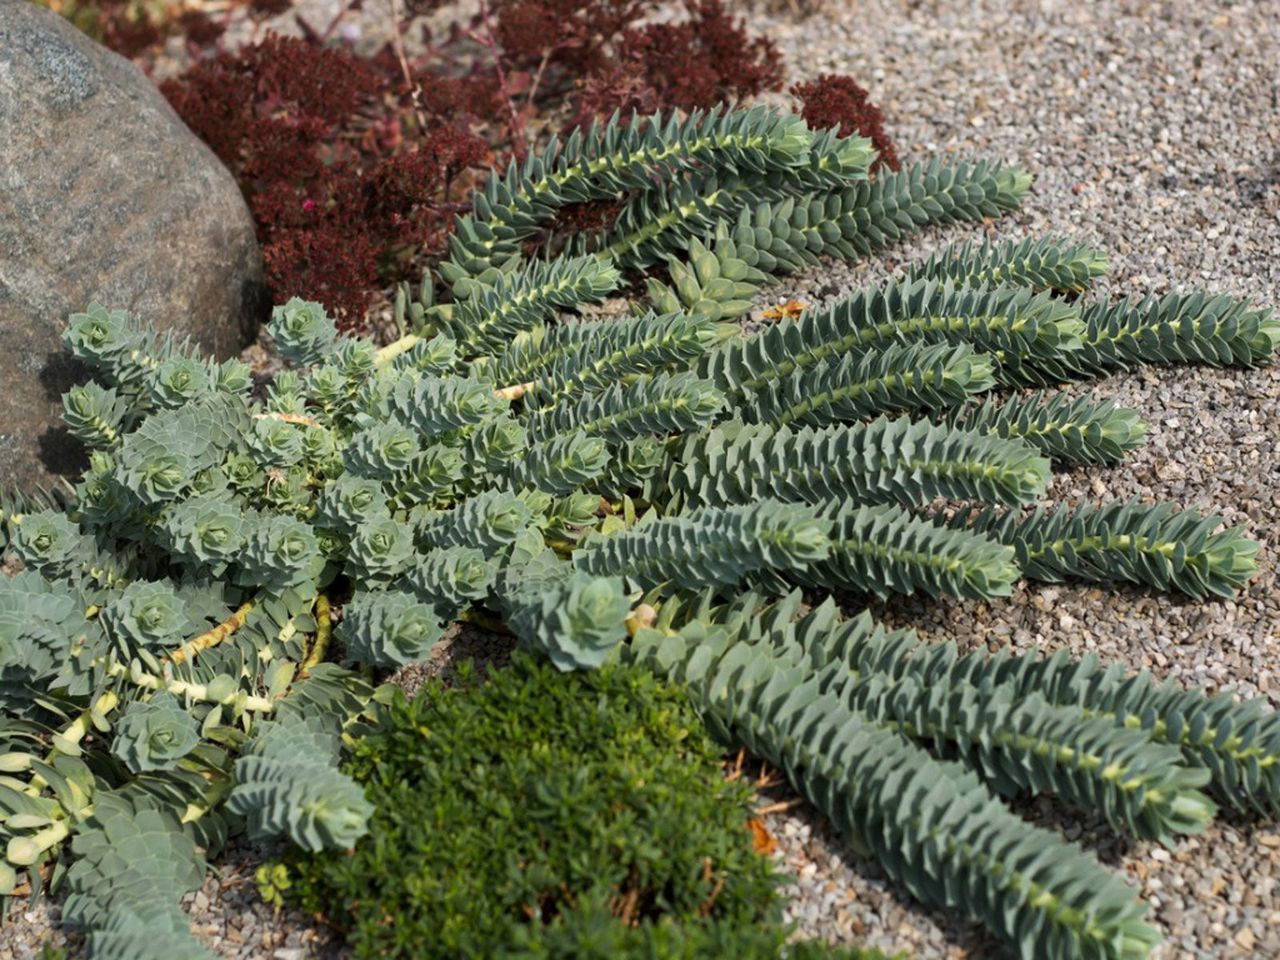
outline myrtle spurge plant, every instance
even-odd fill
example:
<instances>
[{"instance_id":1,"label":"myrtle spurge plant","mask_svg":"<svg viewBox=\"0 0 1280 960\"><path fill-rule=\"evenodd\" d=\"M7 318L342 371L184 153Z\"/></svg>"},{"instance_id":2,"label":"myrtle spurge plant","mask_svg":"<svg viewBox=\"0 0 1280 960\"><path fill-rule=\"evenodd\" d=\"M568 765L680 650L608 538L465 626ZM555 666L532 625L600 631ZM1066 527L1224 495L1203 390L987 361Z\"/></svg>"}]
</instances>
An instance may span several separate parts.
<instances>
[{"instance_id":1,"label":"myrtle spurge plant","mask_svg":"<svg viewBox=\"0 0 1280 960\"><path fill-rule=\"evenodd\" d=\"M925 164L867 178L876 154L866 139L810 129L801 117L756 108L598 124L494 176L452 233L443 303L429 279L397 301L408 334L386 347L341 335L319 305L295 300L277 309L269 331L290 366L257 398L243 363L211 363L122 313L95 306L71 319L64 341L97 379L66 394L66 423L91 449L91 465L66 503L12 502L5 522L8 554L25 569L0 583L5 892L61 881L69 892L65 913L98 957L199 956L176 901L231 832L287 837L306 850L351 846L364 832L370 802L338 768L344 738L358 736L376 673L428 655L452 620L496 621L564 669L626 658L686 684L714 733L779 765L814 804L920 899L978 917L1026 958L1141 958L1158 939L1133 891L1080 849L1010 813L1000 795L1041 790L1101 813L1115 828L1162 841L1202 829L1220 806L1274 816L1280 803L1280 722L1258 703L1184 690L1089 660L960 653L845 613L862 598L919 592L980 600L1007 595L1018 578L1123 580L1198 597L1231 595L1254 573L1256 545L1214 518L1170 505L1104 504L1025 511L1046 491L1053 463L1114 462L1143 440L1137 413L1044 392L1068 379L1150 363L1259 364L1275 354L1280 327L1266 310L1200 292L1111 304L1082 296L1107 267L1102 252L1057 238L958 246L844 300L747 333L735 324L766 285L824 255L861 256L928 224L994 217L1017 206L1032 179L1023 171L990 163ZM564 237L551 228L568 205L602 200L621 210L609 228ZM641 277L644 291L620 315L577 311Z\"/></svg>"}]
</instances>

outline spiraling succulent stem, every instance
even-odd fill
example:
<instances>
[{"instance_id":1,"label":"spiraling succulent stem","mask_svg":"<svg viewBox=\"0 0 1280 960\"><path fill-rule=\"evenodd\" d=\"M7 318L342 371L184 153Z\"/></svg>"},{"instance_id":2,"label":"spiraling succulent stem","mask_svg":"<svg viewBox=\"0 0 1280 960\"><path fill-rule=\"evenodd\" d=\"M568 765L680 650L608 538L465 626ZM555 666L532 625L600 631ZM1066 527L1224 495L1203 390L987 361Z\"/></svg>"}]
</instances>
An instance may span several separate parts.
<instances>
[{"instance_id":1,"label":"spiraling succulent stem","mask_svg":"<svg viewBox=\"0 0 1280 960\"><path fill-rule=\"evenodd\" d=\"M246 712L270 713L275 710L276 702L269 697L245 695L240 689L226 697L218 698L210 696L208 685L178 680L168 679L134 669L119 663L108 663L103 659L94 660L94 666L105 668L109 677L123 677L136 686L153 691L165 690L177 697L234 706Z\"/></svg>"},{"instance_id":2,"label":"spiraling succulent stem","mask_svg":"<svg viewBox=\"0 0 1280 960\"><path fill-rule=\"evenodd\" d=\"M332 607L327 595L322 592L317 595L314 608L317 626L314 641L299 670L298 679L304 679L312 669L325 659L332 633Z\"/></svg>"},{"instance_id":3,"label":"spiraling succulent stem","mask_svg":"<svg viewBox=\"0 0 1280 960\"><path fill-rule=\"evenodd\" d=\"M168 654L167 659L174 664L179 664L203 651L219 644L241 627L256 603L250 600L241 605L232 615L212 629L185 643L178 649Z\"/></svg>"}]
</instances>

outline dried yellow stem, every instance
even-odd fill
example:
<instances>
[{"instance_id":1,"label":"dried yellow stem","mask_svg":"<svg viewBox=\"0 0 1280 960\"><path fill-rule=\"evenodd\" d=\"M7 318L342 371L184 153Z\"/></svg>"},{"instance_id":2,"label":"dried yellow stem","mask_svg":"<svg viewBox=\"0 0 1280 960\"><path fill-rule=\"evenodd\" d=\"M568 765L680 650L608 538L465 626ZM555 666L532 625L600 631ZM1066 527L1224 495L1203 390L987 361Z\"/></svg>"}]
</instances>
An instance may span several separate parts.
<instances>
[{"instance_id":1,"label":"dried yellow stem","mask_svg":"<svg viewBox=\"0 0 1280 960\"><path fill-rule=\"evenodd\" d=\"M518 384L494 390L496 396L509 401L514 401L522 398L523 396L534 388L535 382L531 381L523 384Z\"/></svg>"},{"instance_id":2,"label":"dried yellow stem","mask_svg":"<svg viewBox=\"0 0 1280 960\"><path fill-rule=\"evenodd\" d=\"M289 423L313 427L322 427L321 423L315 419L302 414L283 412L262 412L254 415L255 419L270 419L277 420Z\"/></svg>"},{"instance_id":3,"label":"dried yellow stem","mask_svg":"<svg viewBox=\"0 0 1280 960\"><path fill-rule=\"evenodd\" d=\"M254 606L254 601L246 601L228 618L207 632L183 644L181 648L168 654L167 659L174 664L180 663L204 650L219 644L241 626Z\"/></svg>"},{"instance_id":4,"label":"dried yellow stem","mask_svg":"<svg viewBox=\"0 0 1280 960\"><path fill-rule=\"evenodd\" d=\"M332 633L332 608L330 602L325 594L321 593L317 595L314 608L316 617L317 626L315 638L311 648L300 667L297 679L303 679L313 668L324 660Z\"/></svg>"}]
</instances>

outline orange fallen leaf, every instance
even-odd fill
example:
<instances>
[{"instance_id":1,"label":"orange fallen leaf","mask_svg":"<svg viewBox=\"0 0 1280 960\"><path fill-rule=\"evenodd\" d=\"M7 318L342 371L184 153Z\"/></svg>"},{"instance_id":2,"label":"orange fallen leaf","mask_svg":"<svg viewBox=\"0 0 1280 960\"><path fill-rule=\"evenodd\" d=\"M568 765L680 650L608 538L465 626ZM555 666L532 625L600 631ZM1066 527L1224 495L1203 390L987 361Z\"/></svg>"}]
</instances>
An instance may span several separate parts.
<instances>
[{"instance_id":1,"label":"orange fallen leaf","mask_svg":"<svg viewBox=\"0 0 1280 960\"><path fill-rule=\"evenodd\" d=\"M803 311L809 306L805 303L793 299L781 304L765 309L762 315L765 319L793 319L800 316Z\"/></svg>"},{"instance_id":2,"label":"orange fallen leaf","mask_svg":"<svg viewBox=\"0 0 1280 960\"><path fill-rule=\"evenodd\" d=\"M774 852L778 846L778 841L768 830L760 819L752 818L747 824L753 836L753 847L756 852L763 855L768 855Z\"/></svg>"}]
</instances>

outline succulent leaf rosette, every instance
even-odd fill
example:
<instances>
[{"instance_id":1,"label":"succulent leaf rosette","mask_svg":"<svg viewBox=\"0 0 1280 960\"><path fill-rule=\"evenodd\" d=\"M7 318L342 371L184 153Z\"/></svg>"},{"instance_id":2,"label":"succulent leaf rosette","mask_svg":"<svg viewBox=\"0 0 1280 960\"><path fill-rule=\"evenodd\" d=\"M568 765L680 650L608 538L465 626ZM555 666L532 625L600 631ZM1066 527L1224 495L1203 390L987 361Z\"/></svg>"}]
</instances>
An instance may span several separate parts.
<instances>
[{"instance_id":1,"label":"succulent leaf rosette","mask_svg":"<svg viewBox=\"0 0 1280 960\"><path fill-rule=\"evenodd\" d=\"M136 773L170 769L193 749L200 740L200 734L195 720L172 694L166 691L160 691L148 700L131 702L125 709L117 726L112 746L112 752Z\"/></svg>"}]
</instances>

